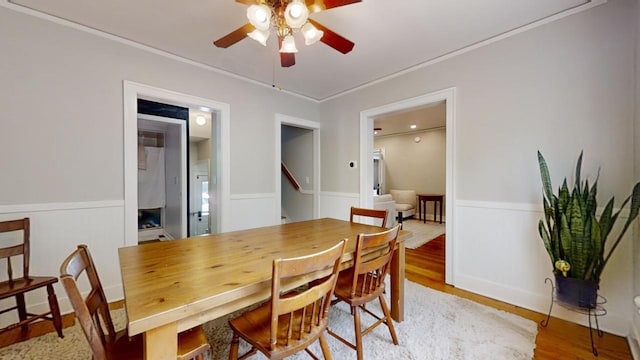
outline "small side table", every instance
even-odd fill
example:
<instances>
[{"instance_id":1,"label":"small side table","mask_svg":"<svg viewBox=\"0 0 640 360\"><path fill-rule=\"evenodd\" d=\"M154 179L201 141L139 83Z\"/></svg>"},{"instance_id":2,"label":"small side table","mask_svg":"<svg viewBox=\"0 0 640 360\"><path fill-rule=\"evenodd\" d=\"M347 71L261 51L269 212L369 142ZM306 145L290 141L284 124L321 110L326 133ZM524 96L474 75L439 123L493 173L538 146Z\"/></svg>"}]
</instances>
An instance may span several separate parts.
<instances>
[{"instance_id":1,"label":"small side table","mask_svg":"<svg viewBox=\"0 0 640 360\"><path fill-rule=\"evenodd\" d=\"M439 204L439 211L440 215L439 219L439 223L442 223L442 206L444 195L438 194L417 194L418 202L418 207L420 214L420 219L422 219L424 224L426 221L426 204L429 200L434 202L434 217L433 221L436 222L436 217L438 213L438 209L437 205Z\"/></svg>"}]
</instances>

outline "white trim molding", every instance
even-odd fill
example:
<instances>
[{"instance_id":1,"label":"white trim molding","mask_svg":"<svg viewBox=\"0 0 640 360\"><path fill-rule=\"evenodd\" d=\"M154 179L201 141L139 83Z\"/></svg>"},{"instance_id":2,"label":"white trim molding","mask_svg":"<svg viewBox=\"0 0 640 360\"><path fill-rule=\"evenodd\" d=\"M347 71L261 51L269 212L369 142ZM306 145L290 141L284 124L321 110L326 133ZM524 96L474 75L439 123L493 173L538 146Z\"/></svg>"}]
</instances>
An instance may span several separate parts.
<instances>
[{"instance_id":1,"label":"white trim molding","mask_svg":"<svg viewBox=\"0 0 640 360\"><path fill-rule=\"evenodd\" d=\"M269 199L276 198L276 194L274 193L251 193L249 194L234 194L230 196L231 201L232 200L241 200L260 199Z\"/></svg>"},{"instance_id":2,"label":"white trim molding","mask_svg":"<svg viewBox=\"0 0 640 360\"><path fill-rule=\"evenodd\" d=\"M124 207L124 200L106 200L102 201L69 202L59 203L51 203L29 204L4 205L0 206L0 214L23 213L29 213L42 212L87 209L90 209L120 207Z\"/></svg>"},{"instance_id":3,"label":"white trim molding","mask_svg":"<svg viewBox=\"0 0 640 360\"><path fill-rule=\"evenodd\" d=\"M312 147L313 167L313 186L313 190L300 190L300 193L307 195L312 195L313 206L312 215L314 219L319 217L320 211L320 201L319 197L320 189L321 168L320 159L320 123L277 113L276 112L274 122L275 162L274 173L275 177L276 213L277 221L280 221L282 192L281 187L281 160L282 162L281 131L282 125L286 125L294 127L307 129L312 131L313 141Z\"/></svg>"},{"instance_id":4,"label":"white trim molding","mask_svg":"<svg viewBox=\"0 0 640 360\"><path fill-rule=\"evenodd\" d=\"M218 216L219 232L227 231L231 228L230 207L230 105L212 100L125 80L123 84L124 121L124 197L125 209L124 230L125 246L137 245L137 159L137 98L147 98L181 104L191 107L204 106L210 108L212 112L216 114L216 122L218 139L217 144L219 153L218 174L219 180L217 184L220 196Z\"/></svg>"},{"instance_id":5,"label":"white trim molding","mask_svg":"<svg viewBox=\"0 0 640 360\"><path fill-rule=\"evenodd\" d=\"M128 39L105 32L21 5L13 3L8 0L0 0L0 6L18 12L29 15L107 39L161 56L243 81L260 86L275 89L284 93L317 103L322 103L400 76L411 72L452 58L538 27L593 8L606 3L609 0L591 0L585 3L539 20L519 27L490 38L428 60L403 70L377 79L321 99L314 98L280 88L274 88L273 84L260 82L216 67L199 62L165 51Z\"/></svg>"}]
</instances>

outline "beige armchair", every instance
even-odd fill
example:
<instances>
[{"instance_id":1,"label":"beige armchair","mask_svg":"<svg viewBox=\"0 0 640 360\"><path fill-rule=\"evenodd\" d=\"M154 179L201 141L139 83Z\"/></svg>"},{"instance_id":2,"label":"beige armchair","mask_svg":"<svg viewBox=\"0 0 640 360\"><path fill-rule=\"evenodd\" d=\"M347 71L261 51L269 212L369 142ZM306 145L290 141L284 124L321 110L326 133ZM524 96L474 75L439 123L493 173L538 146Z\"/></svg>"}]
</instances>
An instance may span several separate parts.
<instances>
[{"instance_id":1,"label":"beige armchair","mask_svg":"<svg viewBox=\"0 0 640 360\"><path fill-rule=\"evenodd\" d=\"M374 195L373 197L374 205L374 209L383 210L388 210L386 225L387 228L393 228L396 224L396 220L397 216L396 211L396 204L391 195L389 193L384 195Z\"/></svg>"},{"instance_id":2,"label":"beige armchair","mask_svg":"<svg viewBox=\"0 0 640 360\"><path fill-rule=\"evenodd\" d=\"M391 189L390 193L392 197L395 202L396 215L397 217L401 211L402 213L402 218L405 219L414 216L416 213L416 192L413 190L403 190Z\"/></svg>"}]
</instances>

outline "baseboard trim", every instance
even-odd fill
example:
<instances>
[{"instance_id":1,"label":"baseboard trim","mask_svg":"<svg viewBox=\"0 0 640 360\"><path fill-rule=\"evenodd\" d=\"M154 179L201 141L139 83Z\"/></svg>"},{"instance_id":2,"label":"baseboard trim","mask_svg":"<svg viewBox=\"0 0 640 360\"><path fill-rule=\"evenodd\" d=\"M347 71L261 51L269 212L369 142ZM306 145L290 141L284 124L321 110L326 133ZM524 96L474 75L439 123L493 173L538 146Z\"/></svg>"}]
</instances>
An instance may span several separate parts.
<instances>
[{"instance_id":1,"label":"baseboard trim","mask_svg":"<svg viewBox=\"0 0 640 360\"><path fill-rule=\"evenodd\" d=\"M7 205L0 206L0 214L23 213L58 211L105 208L124 207L124 200L105 200L101 201L73 202L51 203L23 204Z\"/></svg>"}]
</instances>

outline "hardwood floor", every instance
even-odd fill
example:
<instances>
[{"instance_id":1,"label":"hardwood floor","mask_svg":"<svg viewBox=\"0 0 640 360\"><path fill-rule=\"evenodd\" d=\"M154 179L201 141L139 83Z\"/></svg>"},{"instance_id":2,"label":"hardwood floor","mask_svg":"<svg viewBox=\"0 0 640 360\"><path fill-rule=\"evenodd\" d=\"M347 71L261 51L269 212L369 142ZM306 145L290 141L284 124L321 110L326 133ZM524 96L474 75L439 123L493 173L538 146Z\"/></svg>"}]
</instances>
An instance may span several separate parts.
<instances>
[{"instance_id":1,"label":"hardwood floor","mask_svg":"<svg viewBox=\"0 0 640 360\"><path fill-rule=\"evenodd\" d=\"M626 338L604 333L606 334L601 338L595 337L595 344L600 356L595 357L591 352L588 328L556 318L552 318L548 327L538 326L538 332L534 360L584 359L632 359ZM406 278L415 282L434 289L466 298L502 310L507 311L532 320L538 323L545 318L547 314L542 314L478 295L444 284L445 244L445 234L416 249L406 249Z\"/></svg>"}]
</instances>

